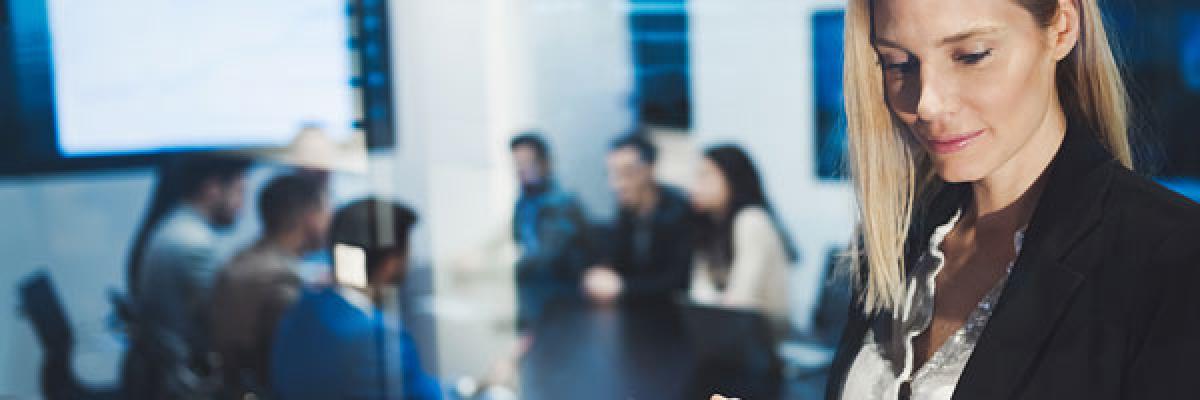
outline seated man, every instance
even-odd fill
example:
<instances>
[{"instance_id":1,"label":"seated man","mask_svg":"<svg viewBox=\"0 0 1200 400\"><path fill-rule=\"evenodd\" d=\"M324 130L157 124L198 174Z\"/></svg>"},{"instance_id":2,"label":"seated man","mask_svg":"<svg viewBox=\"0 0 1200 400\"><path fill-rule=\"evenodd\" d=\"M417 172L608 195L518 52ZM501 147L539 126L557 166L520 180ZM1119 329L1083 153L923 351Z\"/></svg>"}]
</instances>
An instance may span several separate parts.
<instances>
[{"instance_id":1,"label":"seated man","mask_svg":"<svg viewBox=\"0 0 1200 400\"><path fill-rule=\"evenodd\" d=\"M635 133L620 138L613 143L607 161L610 184L617 197L619 207L607 263L591 267L584 273L583 286L585 292L594 302L605 304L619 300L668 304L676 296L685 293L689 285L693 253L692 222L695 218L687 199L679 190L658 182L655 177L656 147L646 137Z\"/></svg>"},{"instance_id":2,"label":"seated man","mask_svg":"<svg viewBox=\"0 0 1200 400\"><path fill-rule=\"evenodd\" d=\"M512 139L510 146L520 186L520 196L514 209L512 236L518 246L519 255L515 265L517 293L517 327L520 334L528 334L531 325L540 318L544 310L556 303L571 301L579 297L580 272L589 262L591 244L587 236L588 222L581 204L575 195L562 189L555 181L549 145L539 133L527 132Z\"/></svg>"},{"instance_id":3,"label":"seated man","mask_svg":"<svg viewBox=\"0 0 1200 400\"><path fill-rule=\"evenodd\" d=\"M222 376L227 393L236 398L243 398L246 393L262 393L267 381L267 366L271 340L280 317L300 295L301 281L296 271L302 255L322 248L330 222L330 213L324 182L316 177L297 175L284 175L269 181L259 196L258 207L263 227L263 236L258 242L236 255L230 263L219 271L213 291L210 313L211 344L220 357Z\"/></svg>"},{"instance_id":4,"label":"seated man","mask_svg":"<svg viewBox=\"0 0 1200 400\"><path fill-rule=\"evenodd\" d=\"M335 285L306 294L281 318L272 347L270 371L273 391L280 399L441 399L441 390L437 382L423 371L414 341L398 324L393 315L383 313L381 289L390 283L403 278L407 265L409 231L416 221L416 215L406 207L375 199L353 202L336 213L331 230Z\"/></svg>"},{"instance_id":5,"label":"seated man","mask_svg":"<svg viewBox=\"0 0 1200 400\"><path fill-rule=\"evenodd\" d=\"M222 265L225 231L236 223L242 207L247 171L252 166L250 161L229 156L201 154L181 156L164 165L160 171L152 201L130 253L128 269L128 284L130 296L138 312L136 321L128 321L143 333L132 337L132 348L123 368L129 387L138 388L131 398L182 398L205 395L210 389L207 384L209 372L208 313L211 290L217 269Z\"/></svg>"}]
</instances>

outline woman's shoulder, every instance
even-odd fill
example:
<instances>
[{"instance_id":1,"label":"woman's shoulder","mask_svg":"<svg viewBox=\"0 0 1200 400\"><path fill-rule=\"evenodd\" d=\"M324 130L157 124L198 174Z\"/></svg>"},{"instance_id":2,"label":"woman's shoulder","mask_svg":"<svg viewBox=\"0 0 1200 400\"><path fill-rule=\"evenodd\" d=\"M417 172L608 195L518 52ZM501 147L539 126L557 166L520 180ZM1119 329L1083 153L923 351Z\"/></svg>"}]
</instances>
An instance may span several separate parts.
<instances>
[{"instance_id":1,"label":"woman's shoulder","mask_svg":"<svg viewBox=\"0 0 1200 400\"><path fill-rule=\"evenodd\" d=\"M738 211L734 217L733 222L735 230L756 230L771 229L773 224L771 215L762 206L755 205L745 207Z\"/></svg>"},{"instance_id":2,"label":"woman's shoulder","mask_svg":"<svg viewBox=\"0 0 1200 400\"><path fill-rule=\"evenodd\" d=\"M1200 234L1200 204L1146 177L1118 165L1112 165L1113 173L1107 206L1109 216L1119 215L1125 228L1135 230L1139 228L1166 233L1171 232ZM1192 240L1200 241L1199 235Z\"/></svg>"},{"instance_id":3,"label":"woman's shoulder","mask_svg":"<svg viewBox=\"0 0 1200 400\"><path fill-rule=\"evenodd\" d=\"M1200 205L1148 178L1119 166L1112 166L1116 171L1112 176L1101 222L1102 239L1092 243L1100 270L1089 273L1098 288L1108 294L1095 300L1106 302L1126 318L1128 326L1137 330L1150 330L1159 316L1182 315L1186 313L1163 312L1164 308L1187 307L1196 303L1200 293L1192 288L1200 273ZM1168 317L1162 321L1173 329L1184 328L1176 322L1187 319Z\"/></svg>"},{"instance_id":4,"label":"woman's shoulder","mask_svg":"<svg viewBox=\"0 0 1200 400\"><path fill-rule=\"evenodd\" d=\"M1113 285L1143 293L1145 298L1157 298L1172 281L1191 281L1198 277L1200 262L1200 205L1150 179L1115 164L1100 223L1103 239L1094 243L1097 252L1106 255L1100 264L1115 269L1109 272L1120 272L1111 275L1120 281Z\"/></svg>"},{"instance_id":5,"label":"woman's shoulder","mask_svg":"<svg viewBox=\"0 0 1200 400\"><path fill-rule=\"evenodd\" d=\"M772 216L767 210L760 206L746 206L737 212L732 222L733 226L733 233L735 245L738 243L747 244L755 243L759 246L769 246L782 249L785 245Z\"/></svg>"}]
</instances>

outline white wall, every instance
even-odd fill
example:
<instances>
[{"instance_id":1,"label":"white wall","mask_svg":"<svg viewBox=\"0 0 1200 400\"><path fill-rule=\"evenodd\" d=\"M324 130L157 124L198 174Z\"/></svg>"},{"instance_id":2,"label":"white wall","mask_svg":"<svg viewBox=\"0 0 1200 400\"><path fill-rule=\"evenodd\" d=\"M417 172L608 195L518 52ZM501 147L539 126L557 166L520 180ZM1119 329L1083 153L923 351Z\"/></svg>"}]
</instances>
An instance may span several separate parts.
<instances>
[{"instance_id":1,"label":"white wall","mask_svg":"<svg viewBox=\"0 0 1200 400\"><path fill-rule=\"evenodd\" d=\"M529 46L529 66L533 76L530 87L536 111L534 124L551 136L557 161L556 166L562 185L579 193L584 204L595 218L605 219L614 215L616 201L607 186L604 163L610 141L631 127L633 117L629 104L634 82L627 6L629 0L517 0L512 6L525 11L518 19L517 25L526 27Z\"/></svg>"},{"instance_id":2,"label":"white wall","mask_svg":"<svg viewBox=\"0 0 1200 400\"><path fill-rule=\"evenodd\" d=\"M770 198L803 254L802 263L794 274L791 288L796 297L793 303L793 320L801 330L809 330L817 285L823 279L825 255L830 246L844 244L851 234L853 215L853 192L847 183L818 181L815 171L811 15L814 10L842 7L839 1L763 0L689 0L694 128L692 133L699 145L729 141L741 144L750 152L762 174Z\"/></svg>"}]
</instances>

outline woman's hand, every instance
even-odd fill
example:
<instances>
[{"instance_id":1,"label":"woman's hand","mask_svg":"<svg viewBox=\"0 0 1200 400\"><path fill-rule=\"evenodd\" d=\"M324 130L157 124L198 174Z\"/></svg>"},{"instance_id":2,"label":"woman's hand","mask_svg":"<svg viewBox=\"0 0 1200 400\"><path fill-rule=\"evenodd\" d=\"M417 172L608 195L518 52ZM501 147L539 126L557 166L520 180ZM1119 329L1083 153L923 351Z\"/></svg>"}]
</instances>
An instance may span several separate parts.
<instances>
[{"instance_id":1,"label":"woman's hand","mask_svg":"<svg viewBox=\"0 0 1200 400\"><path fill-rule=\"evenodd\" d=\"M722 396L718 394L714 394L710 399L711 400L741 400L739 399L733 398L729 398Z\"/></svg>"}]
</instances>

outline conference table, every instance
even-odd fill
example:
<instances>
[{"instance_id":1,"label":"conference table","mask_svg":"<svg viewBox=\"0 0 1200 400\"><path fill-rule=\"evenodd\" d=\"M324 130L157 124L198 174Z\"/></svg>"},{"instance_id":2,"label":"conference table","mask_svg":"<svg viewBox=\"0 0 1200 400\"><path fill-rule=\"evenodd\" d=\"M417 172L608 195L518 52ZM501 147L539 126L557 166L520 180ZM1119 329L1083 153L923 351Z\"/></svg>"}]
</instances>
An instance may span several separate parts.
<instances>
[{"instance_id":1,"label":"conference table","mask_svg":"<svg viewBox=\"0 0 1200 400\"><path fill-rule=\"evenodd\" d=\"M521 363L521 391L523 399L634 400L706 399L716 390L733 390L739 393L725 393L758 400L777 397L780 383L777 364L746 363L742 353L769 354L774 361L774 349L770 342L753 339L752 329L737 326L740 315L727 316L724 311L698 317L692 307L671 301L647 301L613 306L595 306L577 301L547 309L542 318L532 327L533 344ZM736 344L734 361L714 359L711 354L714 346L712 335L747 337ZM713 320L726 322L723 329L708 329L697 324L711 324Z\"/></svg>"}]
</instances>

